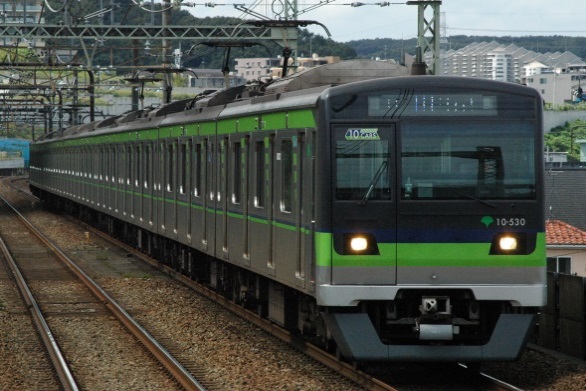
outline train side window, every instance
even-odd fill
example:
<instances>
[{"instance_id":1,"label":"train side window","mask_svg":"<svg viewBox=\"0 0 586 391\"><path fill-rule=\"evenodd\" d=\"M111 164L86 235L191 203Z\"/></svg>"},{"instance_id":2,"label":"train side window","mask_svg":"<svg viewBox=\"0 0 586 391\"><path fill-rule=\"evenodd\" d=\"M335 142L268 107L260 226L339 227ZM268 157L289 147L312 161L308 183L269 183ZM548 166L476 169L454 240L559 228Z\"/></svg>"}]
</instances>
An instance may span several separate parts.
<instances>
[{"instance_id":1,"label":"train side window","mask_svg":"<svg viewBox=\"0 0 586 391\"><path fill-rule=\"evenodd\" d=\"M150 145L146 145L144 148L144 172L143 185L145 189L149 188L152 169L151 158L151 149Z\"/></svg>"},{"instance_id":2,"label":"train side window","mask_svg":"<svg viewBox=\"0 0 586 391\"><path fill-rule=\"evenodd\" d=\"M183 143L180 145L178 170L179 176L179 193L184 195L187 188L187 179L189 163L188 158L188 151L189 149L187 144ZM190 139L188 142L191 143Z\"/></svg>"},{"instance_id":3,"label":"train side window","mask_svg":"<svg viewBox=\"0 0 586 391\"><path fill-rule=\"evenodd\" d=\"M141 154L142 148L139 144L134 150L135 159L134 160L134 168L133 168L135 173L134 180L134 186L136 187L140 187L142 180L143 172Z\"/></svg>"},{"instance_id":4,"label":"train side window","mask_svg":"<svg viewBox=\"0 0 586 391\"><path fill-rule=\"evenodd\" d=\"M211 142L206 144L207 161L210 166L210 170L213 170L213 167L211 166L215 152L215 143ZM213 174L212 176L211 173L206 173L206 188L208 189L210 202L214 200Z\"/></svg>"},{"instance_id":5,"label":"train side window","mask_svg":"<svg viewBox=\"0 0 586 391\"><path fill-rule=\"evenodd\" d=\"M232 188L232 204L240 204L241 200L241 193L242 177L241 179L242 169L241 163L242 155L242 146L239 141L234 143L233 147L234 153L233 153Z\"/></svg>"},{"instance_id":6,"label":"train side window","mask_svg":"<svg viewBox=\"0 0 586 391\"><path fill-rule=\"evenodd\" d=\"M111 181L114 182L116 181L117 175L116 155L116 147L110 147L109 149L109 153L110 157L109 157L111 164Z\"/></svg>"},{"instance_id":7,"label":"train side window","mask_svg":"<svg viewBox=\"0 0 586 391\"><path fill-rule=\"evenodd\" d=\"M127 185L131 185L132 184L133 174L132 169L133 171L133 162L134 158L133 154L133 150L132 146L128 146L127 148L126 159L126 181Z\"/></svg>"},{"instance_id":8,"label":"train side window","mask_svg":"<svg viewBox=\"0 0 586 391\"><path fill-rule=\"evenodd\" d=\"M107 159L106 151L107 151L105 147L100 147L99 150L99 162L100 166L99 179L100 181L107 180L107 174L106 165Z\"/></svg>"},{"instance_id":9,"label":"train side window","mask_svg":"<svg viewBox=\"0 0 586 391\"><path fill-rule=\"evenodd\" d=\"M166 157L167 179L166 183L167 187L167 191L170 192L174 191L173 170L173 155L174 145L175 144L171 143L167 145L166 151Z\"/></svg>"},{"instance_id":10,"label":"train side window","mask_svg":"<svg viewBox=\"0 0 586 391\"><path fill-rule=\"evenodd\" d=\"M263 208L265 205L265 185L266 177L265 179L266 161L266 150L264 141L258 141L255 146L256 174L256 182L254 200L254 206L258 208Z\"/></svg>"},{"instance_id":11,"label":"train side window","mask_svg":"<svg viewBox=\"0 0 586 391\"><path fill-rule=\"evenodd\" d=\"M285 212L290 213L292 210L292 204L294 187L293 178L293 145L291 139L286 139L282 141L281 160L281 197L280 208L281 212Z\"/></svg>"},{"instance_id":12,"label":"train side window","mask_svg":"<svg viewBox=\"0 0 586 391\"><path fill-rule=\"evenodd\" d=\"M204 156L203 158L202 153L202 147L201 143L197 143L194 150L194 157L193 159L195 168L194 171L195 176L194 179L194 196L199 197L201 194L202 169Z\"/></svg>"}]
</instances>

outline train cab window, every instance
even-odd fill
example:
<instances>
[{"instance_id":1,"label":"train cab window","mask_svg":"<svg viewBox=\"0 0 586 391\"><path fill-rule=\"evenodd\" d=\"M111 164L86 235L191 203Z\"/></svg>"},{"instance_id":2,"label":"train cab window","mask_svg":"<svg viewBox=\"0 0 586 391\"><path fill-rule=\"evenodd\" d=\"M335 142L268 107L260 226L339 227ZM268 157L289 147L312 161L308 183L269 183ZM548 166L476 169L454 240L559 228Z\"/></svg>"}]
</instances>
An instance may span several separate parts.
<instances>
[{"instance_id":1,"label":"train cab window","mask_svg":"<svg viewBox=\"0 0 586 391\"><path fill-rule=\"evenodd\" d=\"M265 179L266 161L266 150L264 141L257 141L255 148L256 174L255 192L254 199L254 206L258 208L263 208L265 205L265 185L266 177Z\"/></svg>"},{"instance_id":2,"label":"train cab window","mask_svg":"<svg viewBox=\"0 0 586 391\"><path fill-rule=\"evenodd\" d=\"M335 167L336 171L335 186L335 195L338 200L356 200L360 201L375 200L391 200L390 167L393 163L390 157L390 132L388 128L349 126L335 127Z\"/></svg>"},{"instance_id":3,"label":"train cab window","mask_svg":"<svg viewBox=\"0 0 586 391\"><path fill-rule=\"evenodd\" d=\"M293 143L291 139L286 139L282 141L281 158L281 197L280 208L281 212L292 212L292 205L294 188L293 159Z\"/></svg>"},{"instance_id":4,"label":"train cab window","mask_svg":"<svg viewBox=\"0 0 586 391\"><path fill-rule=\"evenodd\" d=\"M533 199L535 195L535 164L536 160L534 152L535 139L533 121L495 121L466 122L456 121L405 123L403 127L401 160L402 166L402 198L414 200L434 199Z\"/></svg>"}]
</instances>

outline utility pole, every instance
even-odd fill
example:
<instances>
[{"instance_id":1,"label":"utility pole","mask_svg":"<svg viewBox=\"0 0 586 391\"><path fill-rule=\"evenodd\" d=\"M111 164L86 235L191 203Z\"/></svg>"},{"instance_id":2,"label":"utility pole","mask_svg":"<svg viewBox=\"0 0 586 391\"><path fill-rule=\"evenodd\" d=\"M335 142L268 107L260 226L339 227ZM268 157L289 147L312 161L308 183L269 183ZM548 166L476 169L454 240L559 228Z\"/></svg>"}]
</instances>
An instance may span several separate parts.
<instances>
[{"instance_id":1,"label":"utility pole","mask_svg":"<svg viewBox=\"0 0 586 391\"><path fill-rule=\"evenodd\" d=\"M422 58L419 60L423 61L427 53L431 59L426 72L433 75L439 74L440 62L440 41L439 37L440 27L440 6L443 1L435 0L415 0L411 1L407 1L407 5L418 5L418 45ZM432 12L427 12L429 10Z\"/></svg>"},{"instance_id":2,"label":"utility pole","mask_svg":"<svg viewBox=\"0 0 586 391\"><path fill-rule=\"evenodd\" d=\"M172 82L171 77L172 77L170 72L165 72L163 78L163 103L165 104L171 102ZM162 26L164 30L169 24L171 17L171 3L167 1L162 3L163 8L162 19ZM169 57L169 42L165 37L162 41L162 63L164 68L166 68L170 65L168 63Z\"/></svg>"}]
</instances>

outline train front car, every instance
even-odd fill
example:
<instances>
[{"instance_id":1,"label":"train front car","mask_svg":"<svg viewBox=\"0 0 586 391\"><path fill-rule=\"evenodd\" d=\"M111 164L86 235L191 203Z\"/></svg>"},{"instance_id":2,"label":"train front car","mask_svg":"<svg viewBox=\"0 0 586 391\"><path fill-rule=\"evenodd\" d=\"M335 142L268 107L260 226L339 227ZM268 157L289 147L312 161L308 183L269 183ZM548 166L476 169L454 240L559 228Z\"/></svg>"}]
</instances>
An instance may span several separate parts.
<instances>
[{"instance_id":1,"label":"train front car","mask_svg":"<svg viewBox=\"0 0 586 391\"><path fill-rule=\"evenodd\" d=\"M484 80L431 76L420 76L379 80L331 88L323 94L320 104L321 143L318 152L318 178L332 178L317 181L316 296L329 330L343 356L352 361L459 361L473 362L518 359L533 328L535 309L545 304L545 242L542 179L542 102L537 91L519 85Z\"/></svg>"}]
</instances>

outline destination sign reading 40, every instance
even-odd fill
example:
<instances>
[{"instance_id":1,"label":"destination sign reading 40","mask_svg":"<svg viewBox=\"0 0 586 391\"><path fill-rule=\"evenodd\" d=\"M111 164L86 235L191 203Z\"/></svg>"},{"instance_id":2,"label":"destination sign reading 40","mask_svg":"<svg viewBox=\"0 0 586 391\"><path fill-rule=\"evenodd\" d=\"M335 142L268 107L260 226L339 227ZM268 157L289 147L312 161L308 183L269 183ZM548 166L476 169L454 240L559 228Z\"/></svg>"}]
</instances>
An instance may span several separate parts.
<instances>
[{"instance_id":1,"label":"destination sign reading 40","mask_svg":"<svg viewBox=\"0 0 586 391\"><path fill-rule=\"evenodd\" d=\"M345 139L348 140L380 140L380 137L378 133L378 128L371 128L351 129L353 128L346 130Z\"/></svg>"}]
</instances>

